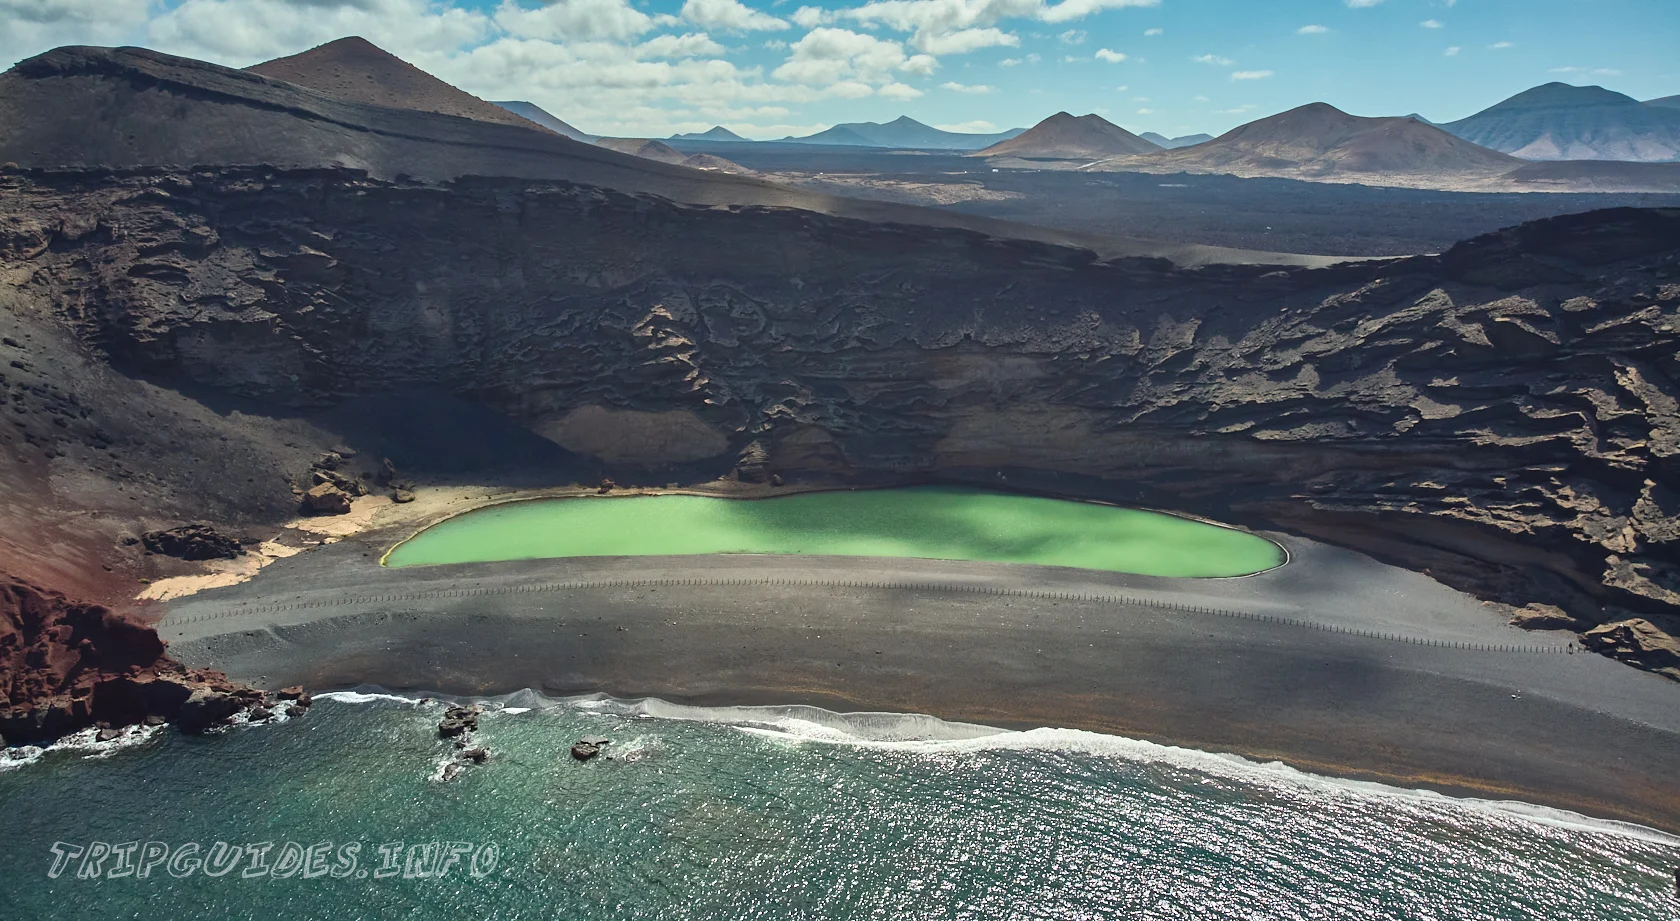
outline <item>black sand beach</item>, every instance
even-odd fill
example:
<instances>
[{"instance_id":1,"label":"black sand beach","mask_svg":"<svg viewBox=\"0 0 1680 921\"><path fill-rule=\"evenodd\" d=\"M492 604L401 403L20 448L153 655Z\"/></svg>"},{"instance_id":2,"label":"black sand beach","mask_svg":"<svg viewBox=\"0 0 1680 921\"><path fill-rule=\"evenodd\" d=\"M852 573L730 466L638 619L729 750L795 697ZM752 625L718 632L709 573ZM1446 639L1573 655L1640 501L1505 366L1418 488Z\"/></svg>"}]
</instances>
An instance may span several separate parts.
<instances>
[{"instance_id":1,"label":"black sand beach","mask_svg":"<svg viewBox=\"0 0 1680 921\"><path fill-rule=\"evenodd\" d=\"M1010 728L1049 726L1092 730L1288 763L1310 771L1473 796L1518 799L1680 831L1680 797L1670 783L1680 750L1680 685L1568 647L1568 634L1529 633L1510 627L1491 609L1424 576L1299 538L1268 534L1290 549L1292 563L1269 573L1241 579L1173 580L1041 567L893 559L713 556L529 561L389 570L376 564L385 543L357 537L272 564L252 581L170 602L158 629L180 659L267 687L301 683L317 689L371 686L483 696L531 687L555 696L595 692L709 705L810 704L837 710L914 712Z\"/></svg>"}]
</instances>

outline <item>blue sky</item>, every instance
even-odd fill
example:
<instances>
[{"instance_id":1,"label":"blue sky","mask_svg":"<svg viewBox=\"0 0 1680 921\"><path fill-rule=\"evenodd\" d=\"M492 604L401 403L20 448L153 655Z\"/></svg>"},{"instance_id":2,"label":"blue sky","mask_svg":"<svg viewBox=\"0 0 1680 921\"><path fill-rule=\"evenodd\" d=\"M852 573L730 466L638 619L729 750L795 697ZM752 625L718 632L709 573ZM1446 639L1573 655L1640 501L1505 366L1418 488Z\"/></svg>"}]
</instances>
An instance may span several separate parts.
<instances>
[{"instance_id":1,"label":"blue sky","mask_svg":"<svg viewBox=\"0 0 1680 921\"><path fill-rule=\"evenodd\" d=\"M1029 125L1056 111L1096 112L1134 131L1219 133L1244 122L1312 101L1325 101L1359 115L1421 114L1437 121L1460 117L1548 80L1601 85L1642 98L1680 93L1680 0L82 0L0 0L0 59L10 62L60 44L137 44L239 67L357 33L485 98L527 98L589 132L657 136L722 124L751 137L778 137L848 121L885 121L902 114L957 130L994 130Z\"/></svg>"}]
</instances>

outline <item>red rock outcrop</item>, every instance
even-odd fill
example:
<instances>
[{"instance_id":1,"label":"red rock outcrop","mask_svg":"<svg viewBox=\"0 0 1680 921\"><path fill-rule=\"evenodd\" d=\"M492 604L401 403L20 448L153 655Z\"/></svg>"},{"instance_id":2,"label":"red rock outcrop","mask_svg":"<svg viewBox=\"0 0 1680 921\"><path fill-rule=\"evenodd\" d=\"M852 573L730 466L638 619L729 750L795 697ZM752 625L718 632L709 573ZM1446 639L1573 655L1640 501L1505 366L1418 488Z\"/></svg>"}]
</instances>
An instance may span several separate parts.
<instances>
[{"instance_id":1,"label":"red rock outcrop","mask_svg":"<svg viewBox=\"0 0 1680 921\"><path fill-rule=\"evenodd\" d=\"M0 738L7 744L41 743L92 726L111 727L172 720L186 728L201 729L265 702L263 693L234 684L220 673L188 669L167 656L164 643L152 629L102 606L71 601L64 595L0 574Z\"/></svg>"}]
</instances>

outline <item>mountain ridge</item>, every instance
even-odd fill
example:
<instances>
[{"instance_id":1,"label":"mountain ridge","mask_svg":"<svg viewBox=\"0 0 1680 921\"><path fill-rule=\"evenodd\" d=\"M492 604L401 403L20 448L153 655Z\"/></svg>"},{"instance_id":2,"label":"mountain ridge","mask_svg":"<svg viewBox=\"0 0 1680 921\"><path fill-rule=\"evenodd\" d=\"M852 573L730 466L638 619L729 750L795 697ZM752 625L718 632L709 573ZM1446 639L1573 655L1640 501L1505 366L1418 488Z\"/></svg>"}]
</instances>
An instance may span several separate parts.
<instances>
[{"instance_id":1,"label":"mountain ridge","mask_svg":"<svg viewBox=\"0 0 1680 921\"><path fill-rule=\"evenodd\" d=\"M1024 129L1016 129L990 134L973 134L946 131L932 127L907 116L901 116L893 121L884 123L867 122L843 123L812 135L801 137L788 136L780 140L785 143L839 144L850 146L867 146L904 149L930 149L975 150L1020 135Z\"/></svg>"},{"instance_id":2,"label":"mountain ridge","mask_svg":"<svg viewBox=\"0 0 1680 921\"><path fill-rule=\"evenodd\" d=\"M1680 160L1680 110L1643 102L1599 86L1577 86L1555 82L1528 89L1467 117L1439 126L1444 130L1469 141L1525 159L1541 161L1576 160L1614 160L1634 162L1663 162Z\"/></svg>"},{"instance_id":3,"label":"mountain ridge","mask_svg":"<svg viewBox=\"0 0 1680 921\"><path fill-rule=\"evenodd\" d=\"M1110 122L1095 113L1077 117L1063 111L1050 116L1022 134L982 149L975 155L990 157L1007 156L1052 159L1097 159L1114 156L1133 156L1160 153L1161 147Z\"/></svg>"},{"instance_id":4,"label":"mountain ridge","mask_svg":"<svg viewBox=\"0 0 1680 921\"><path fill-rule=\"evenodd\" d=\"M1494 177L1519 167L1522 161L1456 137L1432 125L1411 118L1354 116L1321 101L1247 123L1203 144L1139 157L1110 159L1103 164L1111 169L1129 163L1207 171L1246 171L1287 176L1292 171L1311 179L1345 174L1362 175L1379 174Z\"/></svg>"}]
</instances>

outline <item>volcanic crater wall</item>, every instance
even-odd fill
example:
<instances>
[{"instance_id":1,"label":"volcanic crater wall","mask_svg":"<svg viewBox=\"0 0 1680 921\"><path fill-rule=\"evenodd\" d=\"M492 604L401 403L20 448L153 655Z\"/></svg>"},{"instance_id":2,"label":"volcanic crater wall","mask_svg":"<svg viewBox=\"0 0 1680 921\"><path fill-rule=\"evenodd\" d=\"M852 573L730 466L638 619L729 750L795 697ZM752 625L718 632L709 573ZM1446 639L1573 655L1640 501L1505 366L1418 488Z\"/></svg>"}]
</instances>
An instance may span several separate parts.
<instances>
[{"instance_id":1,"label":"volcanic crater wall","mask_svg":"<svg viewBox=\"0 0 1680 921\"><path fill-rule=\"evenodd\" d=\"M1312 269L1218 266L1187 270L1150 258L1098 262L1091 253L949 229L874 224L783 209L688 206L565 183L472 178L443 186L377 182L353 172L241 170L134 173L11 172L0 176L0 280L123 373L288 414L328 407L367 393L434 389L468 399L615 470L710 462L750 475L856 480L985 477L1077 493L1128 498L1288 529L1374 552L1504 602L1560 604L1583 626L1640 612L1661 619L1680 601L1680 496L1674 489L1680 438L1680 212L1617 210L1543 221L1464 243L1442 256Z\"/></svg>"}]
</instances>

